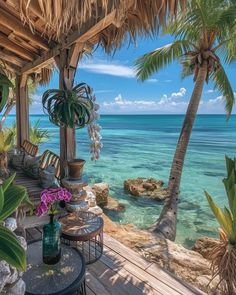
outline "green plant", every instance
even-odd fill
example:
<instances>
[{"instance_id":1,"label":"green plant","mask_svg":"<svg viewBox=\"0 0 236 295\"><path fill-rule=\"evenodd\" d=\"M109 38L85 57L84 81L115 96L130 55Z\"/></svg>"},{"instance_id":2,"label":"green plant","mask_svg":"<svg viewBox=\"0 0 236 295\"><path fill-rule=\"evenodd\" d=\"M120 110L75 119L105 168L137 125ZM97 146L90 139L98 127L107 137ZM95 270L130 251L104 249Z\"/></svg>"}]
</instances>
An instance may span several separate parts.
<instances>
[{"instance_id":1,"label":"green plant","mask_svg":"<svg viewBox=\"0 0 236 295\"><path fill-rule=\"evenodd\" d=\"M14 141L14 135L12 131L11 133L11 129L5 129L1 131L0 132L0 153L7 152L12 148Z\"/></svg>"},{"instance_id":2,"label":"green plant","mask_svg":"<svg viewBox=\"0 0 236 295\"><path fill-rule=\"evenodd\" d=\"M41 119L37 120L35 124L30 126L29 134L30 140L33 144L38 145L44 142L46 142L49 138L49 132L48 130L44 130L39 127L40 125L40 120Z\"/></svg>"},{"instance_id":3,"label":"green plant","mask_svg":"<svg viewBox=\"0 0 236 295\"><path fill-rule=\"evenodd\" d=\"M0 259L4 260L12 266L22 271L26 270L26 255L24 250L21 246L15 234L1 224L0 225ZM12 183L15 177L15 174L13 174L0 185L0 223L1 223L9 216L14 213L17 208L23 200L27 198L27 194L26 189L22 186L17 185L13 185Z\"/></svg>"},{"instance_id":4,"label":"green plant","mask_svg":"<svg viewBox=\"0 0 236 295\"><path fill-rule=\"evenodd\" d=\"M66 90L52 89L48 90L43 94L42 101L44 110L49 116L50 121L56 125L62 127L66 127L75 128L73 127L81 128L90 123L93 118L91 111L93 110L93 102L92 89L88 85L84 83L80 83L74 87L70 90Z\"/></svg>"},{"instance_id":5,"label":"green plant","mask_svg":"<svg viewBox=\"0 0 236 295\"><path fill-rule=\"evenodd\" d=\"M170 193L165 203L158 220L153 227L153 231L171 240L175 240L176 234L177 216L181 178L185 159L192 130L202 95L204 85L210 78L213 82L215 87L222 95L224 99L226 111L229 117L235 100L234 93L229 80L223 66L222 60L228 63L234 59L236 55L235 44L235 34L233 30L235 23L236 6L230 3L234 1L210 0L194 0L190 1L186 1L186 8L185 13L179 12L176 18L170 21L165 30L165 34L171 34L174 38L173 42L144 55L137 59L135 65L136 73L139 80L143 81L149 78L153 74L163 69L167 66L175 61L179 61L182 66L182 77L193 75L194 88L190 99L177 144L173 159L169 177L168 188Z\"/></svg>"},{"instance_id":6,"label":"green plant","mask_svg":"<svg viewBox=\"0 0 236 295\"><path fill-rule=\"evenodd\" d=\"M13 85L9 79L8 80L7 76L1 73L0 74L0 112L2 111L7 102L9 94L9 89L14 86Z\"/></svg>"},{"instance_id":7,"label":"green plant","mask_svg":"<svg viewBox=\"0 0 236 295\"><path fill-rule=\"evenodd\" d=\"M226 156L227 177L223 179L223 181L228 200L228 207L225 206L224 209L222 209L216 205L211 196L205 190L205 194L212 211L221 227L220 230L220 236L221 240L212 250L208 257L212 262L213 277L219 275L220 279L220 282L222 282L224 292L228 294L235 294L236 288L236 159L232 159Z\"/></svg>"}]
</instances>

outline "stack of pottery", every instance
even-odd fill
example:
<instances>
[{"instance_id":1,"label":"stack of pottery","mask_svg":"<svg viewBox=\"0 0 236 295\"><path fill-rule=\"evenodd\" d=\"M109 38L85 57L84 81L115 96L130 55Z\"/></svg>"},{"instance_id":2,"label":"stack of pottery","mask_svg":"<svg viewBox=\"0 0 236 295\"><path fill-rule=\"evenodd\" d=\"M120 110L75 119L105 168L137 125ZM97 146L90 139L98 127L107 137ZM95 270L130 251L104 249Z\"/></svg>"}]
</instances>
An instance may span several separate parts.
<instances>
[{"instance_id":1,"label":"stack of pottery","mask_svg":"<svg viewBox=\"0 0 236 295\"><path fill-rule=\"evenodd\" d=\"M65 188L72 194L72 198L71 201L66 203L66 208L69 212L80 211L87 211L89 207L88 202L86 202L86 200L87 194L85 190L82 189L86 186L87 186L87 182L85 178L81 177L83 178L77 180L73 179L67 178L62 179L62 183Z\"/></svg>"}]
</instances>

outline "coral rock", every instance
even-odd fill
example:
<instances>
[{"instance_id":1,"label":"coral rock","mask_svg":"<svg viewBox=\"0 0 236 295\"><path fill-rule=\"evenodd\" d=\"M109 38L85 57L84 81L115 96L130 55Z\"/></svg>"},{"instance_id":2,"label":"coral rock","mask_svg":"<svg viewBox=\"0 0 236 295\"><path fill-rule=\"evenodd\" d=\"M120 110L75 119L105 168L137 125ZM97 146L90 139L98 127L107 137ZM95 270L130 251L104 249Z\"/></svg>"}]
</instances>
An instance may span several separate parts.
<instances>
[{"instance_id":1,"label":"coral rock","mask_svg":"<svg viewBox=\"0 0 236 295\"><path fill-rule=\"evenodd\" d=\"M156 200L161 201L165 199L168 195L168 190L165 188L163 188L164 183L160 180L157 180L153 178L147 179L142 178L139 178L135 179L129 179L124 181L124 188L131 194L135 196L146 196Z\"/></svg>"},{"instance_id":2,"label":"coral rock","mask_svg":"<svg viewBox=\"0 0 236 295\"><path fill-rule=\"evenodd\" d=\"M92 190L96 197L96 201L98 206L106 206L108 203L109 189L109 185L106 183L97 183L92 186Z\"/></svg>"}]
</instances>

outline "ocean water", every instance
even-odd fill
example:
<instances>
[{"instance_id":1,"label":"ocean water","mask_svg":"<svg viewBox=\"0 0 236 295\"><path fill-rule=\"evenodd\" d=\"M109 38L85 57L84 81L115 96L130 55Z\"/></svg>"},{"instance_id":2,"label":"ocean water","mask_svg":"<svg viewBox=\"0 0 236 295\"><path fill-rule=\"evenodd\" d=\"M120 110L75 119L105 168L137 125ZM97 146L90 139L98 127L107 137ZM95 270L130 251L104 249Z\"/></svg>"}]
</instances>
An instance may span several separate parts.
<instances>
[{"instance_id":1,"label":"ocean water","mask_svg":"<svg viewBox=\"0 0 236 295\"><path fill-rule=\"evenodd\" d=\"M126 212L109 214L113 220L120 223L132 223L141 228L147 228L157 219L163 204L144 198L136 198L126 193L123 189L124 179L140 177L152 177L161 179L167 184L172 159L184 116L180 115L103 115L99 122L102 127L102 134L104 146L100 160L96 162L91 162L88 148L89 142L86 129L76 131L77 151L77 156L86 159L85 171L89 178L91 183L103 181L109 183L111 195L124 204L126 208ZM212 195L219 205L223 206L227 202L222 180L225 175L225 154L236 157L236 116L232 115L228 122L225 115L199 115L192 133L191 140L186 157L182 180L178 216L177 241L188 247L192 245L196 238L203 235L216 236L218 225L210 210L204 195L204 189ZM59 129L49 122L48 117L43 115L29 117L32 124L40 119L42 128L50 131L50 140L40 146L40 153L47 148L59 154ZM7 120L7 127L15 121L15 116L9 116Z\"/></svg>"}]
</instances>

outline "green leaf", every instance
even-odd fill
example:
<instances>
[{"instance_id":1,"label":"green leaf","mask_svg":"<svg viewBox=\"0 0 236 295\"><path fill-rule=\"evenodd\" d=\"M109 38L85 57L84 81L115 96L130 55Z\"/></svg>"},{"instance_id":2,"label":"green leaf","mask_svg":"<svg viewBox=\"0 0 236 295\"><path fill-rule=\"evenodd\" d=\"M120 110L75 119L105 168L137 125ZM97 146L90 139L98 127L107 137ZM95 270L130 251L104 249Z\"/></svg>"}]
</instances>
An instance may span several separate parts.
<instances>
[{"instance_id":1,"label":"green leaf","mask_svg":"<svg viewBox=\"0 0 236 295\"><path fill-rule=\"evenodd\" d=\"M26 269L26 255L25 251L21 246L17 238L14 233L13 233L8 229L0 225L0 260L4 260L12 266L17 268L17 269L21 271L25 271Z\"/></svg>"},{"instance_id":2,"label":"green leaf","mask_svg":"<svg viewBox=\"0 0 236 295\"><path fill-rule=\"evenodd\" d=\"M2 185L3 191L4 193L6 191L13 181L16 175L16 173L13 174L4 181Z\"/></svg>"},{"instance_id":3,"label":"green leaf","mask_svg":"<svg viewBox=\"0 0 236 295\"><path fill-rule=\"evenodd\" d=\"M142 56L135 61L135 65L134 65L137 78L142 81L146 80L147 79L153 74L157 72L173 62L173 61L181 58L191 47L191 46L187 40L177 40L172 43L167 45L166 45Z\"/></svg>"},{"instance_id":4,"label":"green leaf","mask_svg":"<svg viewBox=\"0 0 236 295\"><path fill-rule=\"evenodd\" d=\"M215 71L211 72L211 78L214 80L215 86L214 88L219 90L223 96L225 101L225 107L228 117L230 116L235 100L234 93L232 87L225 71L224 70L223 66L221 65L219 69Z\"/></svg>"},{"instance_id":5,"label":"green leaf","mask_svg":"<svg viewBox=\"0 0 236 295\"><path fill-rule=\"evenodd\" d=\"M0 73L0 89L1 93L0 100L0 112L2 111L7 102L9 94L9 88L12 87L13 87L13 85L9 79L8 80L7 76Z\"/></svg>"},{"instance_id":6,"label":"green leaf","mask_svg":"<svg viewBox=\"0 0 236 295\"><path fill-rule=\"evenodd\" d=\"M236 196L235 194L233 201L232 209L231 210L234 218L236 221Z\"/></svg>"},{"instance_id":7,"label":"green leaf","mask_svg":"<svg viewBox=\"0 0 236 295\"><path fill-rule=\"evenodd\" d=\"M226 233L228 237L232 235L232 224L229 224L227 218L223 212L214 202L211 196L205 191L205 194L209 204L215 216L219 223L222 227Z\"/></svg>"},{"instance_id":8,"label":"green leaf","mask_svg":"<svg viewBox=\"0 0 236 295\"><path fill-rule=\"evenodd\" d=\"M226 166L228 178L231 174L233 169L234 172L235 168L235 160L233 160L226 155L225 156Z\"/></svg>"},{"instance_id":9,"label":"green leaf","mask_svg":"<svg viewBox=\"0 0 236 295\"><path fill-rule=\"evenodd\" d=\"M0 187L0 214L2 210L4 205L4 194L2 184Z\"/></svg>"},{"instance_id":10,"label":"green leaf","mask_svg":"<svg viewBox=\"0 0 236 295\"><path fill-rule=\"evenodd\" d=\"M2 210L0 213L0 221L2 221L14 212L20 204L25 197L26 193L26 188L22 186L18 185L15 185L11 186L5 191L4 196L4 205Z\"/></svg>"}]
</instances>

